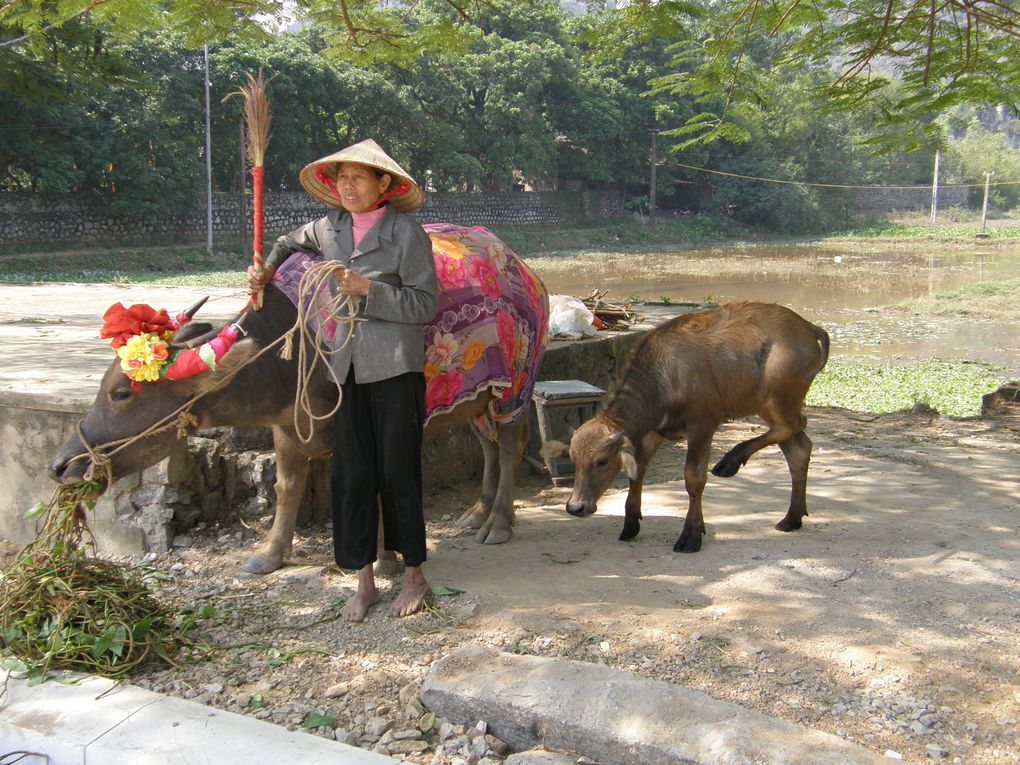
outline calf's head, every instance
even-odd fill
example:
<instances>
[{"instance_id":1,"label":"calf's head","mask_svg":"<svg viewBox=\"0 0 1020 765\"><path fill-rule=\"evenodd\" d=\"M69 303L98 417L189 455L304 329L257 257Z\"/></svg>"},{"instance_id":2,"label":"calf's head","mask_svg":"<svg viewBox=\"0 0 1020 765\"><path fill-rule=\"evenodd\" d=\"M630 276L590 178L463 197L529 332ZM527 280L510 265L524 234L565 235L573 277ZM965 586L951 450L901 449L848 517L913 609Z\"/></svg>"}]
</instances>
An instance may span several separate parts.
<instances>
[{"instance_id":1,"label":"calf's head","mask_svg":"<svg viewBox=\"0 0 1020 765\"><path fill-rule=\"evenodd\" d=\"M630 480L637 480L637 466L634 456L633 444L620 430L616 430L611 424L596 417L573 432L569 444L551 440L542 449L543 456L554 457L568 454L575 469L573 491L566 505L567 513L581 517L591 515L597 511L597 501L616 478L621 469L625 469Z\"/></svg>"}]
</instances>

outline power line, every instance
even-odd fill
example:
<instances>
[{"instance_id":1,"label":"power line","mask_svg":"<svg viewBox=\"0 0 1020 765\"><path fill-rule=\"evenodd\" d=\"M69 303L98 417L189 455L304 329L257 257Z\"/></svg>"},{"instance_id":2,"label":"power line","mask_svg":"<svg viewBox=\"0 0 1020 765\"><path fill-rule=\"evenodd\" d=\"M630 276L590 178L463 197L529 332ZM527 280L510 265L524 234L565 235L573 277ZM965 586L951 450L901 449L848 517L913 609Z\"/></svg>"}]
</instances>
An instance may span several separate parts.
<instances>
[{"instance_id":1,"label":"power line","mask_svg":"<svg viewBox=\"0 0 1020 765\"><path fill-rule=\"evenodd\" d=\"M822 188L855 189L931 189L930 184L920 185L842 184L799 181L759 177L694 166L676 162L666 162L666 164L692 170L699 172L762 182ZM961 188L984 187L984 182L971 184L944 184L942 188ZM994 186L1019 185L1020 181L1005 181L990 184Z\"/></svg>"}]
</instances>

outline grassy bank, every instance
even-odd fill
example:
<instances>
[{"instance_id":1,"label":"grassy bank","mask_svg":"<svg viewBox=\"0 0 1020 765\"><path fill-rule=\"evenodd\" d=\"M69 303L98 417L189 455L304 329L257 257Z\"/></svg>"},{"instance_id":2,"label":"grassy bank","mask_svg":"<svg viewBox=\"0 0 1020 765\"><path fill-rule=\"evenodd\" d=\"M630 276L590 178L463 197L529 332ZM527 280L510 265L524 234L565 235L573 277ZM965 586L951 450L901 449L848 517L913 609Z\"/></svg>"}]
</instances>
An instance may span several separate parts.
<instances>
[{"instance_id":1,"label":"grassy bank","mask_svg":"<svg viewBox=\"0 0 1020 765\"><path fill-rule=\"evenodd\" d=\"M837 407L860 412L885 413L908 410L919 404L929 407L944 416L960 418L975 417L980 414L982 396L998 389L1007 379L1003 369L979 363L955 361L933 360L891 367L875 367L832 360L815 380L806 401L809 406Z\"/></svg>"},{"instance_id":2,"label":"grassy bank","mask_svg":"<svg viewBox=\"0 0 1020 765\"><path fill-rule=\"evenodd\" d=\"M693 215L658 219L654 231L646 220L629 219L582 227L519 226L494 228L494 233L523 257L551 254L567 255L587 251L646 252L709 246L741 247L768 244L830 244L839 245L888 242L925 244L935 242L971 246L979 242L974 236L980 227L980 216L973 212L947 211L933 226L926 217L917 215L882 221L860 221L848 229L795 237L742 226L726 216ZM112 282L124 283L147 282L233 286L251 257L236 239L219 238L210 254L202 243L144 247L102 243L84 246L75 242L56 242L46 245L18 245L5 248L0 256L0 280L17 282L60 281L79 283ZM982 245L1020 243L1020 216L988 220Z\"/></svg>"}]
</instances>

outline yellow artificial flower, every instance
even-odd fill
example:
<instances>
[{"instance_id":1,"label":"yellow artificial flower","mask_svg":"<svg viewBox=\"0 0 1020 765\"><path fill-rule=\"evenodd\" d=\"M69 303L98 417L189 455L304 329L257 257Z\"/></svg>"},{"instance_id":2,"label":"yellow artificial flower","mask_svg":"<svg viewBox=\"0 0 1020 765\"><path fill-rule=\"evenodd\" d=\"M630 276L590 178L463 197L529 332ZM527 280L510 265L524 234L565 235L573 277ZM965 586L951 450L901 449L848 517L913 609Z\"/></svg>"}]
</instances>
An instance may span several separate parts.
<instances>
[{"instance_id":1,"label":"yellow artificial flower","mask_svg":"<svg viewBox=\"0 0 1020 765\"><path fill-rule=\"evenodd\" d=\"M137 382L153 382L160 379L160 372L168 359L169 353L168 344L156 334L143 332L128 339L124 345L117 349L117 353L121 361L121 368L128 377Z\"/></svg>"}]
</instances>

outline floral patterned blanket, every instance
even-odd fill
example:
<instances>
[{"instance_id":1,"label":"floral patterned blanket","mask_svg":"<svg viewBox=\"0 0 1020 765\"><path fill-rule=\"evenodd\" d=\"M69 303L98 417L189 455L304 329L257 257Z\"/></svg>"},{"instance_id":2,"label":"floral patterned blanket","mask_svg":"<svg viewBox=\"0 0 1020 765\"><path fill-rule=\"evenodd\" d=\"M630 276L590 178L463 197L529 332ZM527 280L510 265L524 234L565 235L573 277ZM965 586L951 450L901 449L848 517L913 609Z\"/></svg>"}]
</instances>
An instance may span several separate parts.
<instances>
[{"instance_id":1,"label":"floral patterned blanket","mask_svg":"<svg viewBox=\"0 0 1020 765\"><path fill-rule=\"evenodd\" d=\"M426 412L427 420L491 389L494 395L486 421L477 423L492 436L491 424L514 422L526 414L546 346L549 314L548 292L539 277L511 250L485 228L438 223L423 225L431 239L440 289L436 317L424 329L425 344ZM309 253L295 253L274 273L273 282L297 304L300 277L319 256Z\"/></svg>"}]
</instances>

